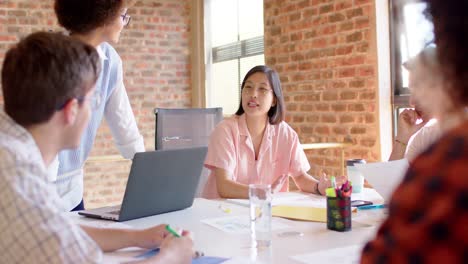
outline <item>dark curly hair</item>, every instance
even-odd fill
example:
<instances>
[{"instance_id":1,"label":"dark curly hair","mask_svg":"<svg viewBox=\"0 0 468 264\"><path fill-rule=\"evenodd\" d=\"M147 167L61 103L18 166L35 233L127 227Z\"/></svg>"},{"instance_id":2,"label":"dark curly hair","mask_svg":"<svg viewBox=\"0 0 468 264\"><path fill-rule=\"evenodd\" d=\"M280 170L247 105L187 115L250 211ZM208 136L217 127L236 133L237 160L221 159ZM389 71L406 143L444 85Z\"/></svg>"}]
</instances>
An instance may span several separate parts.
<instances>
[{"instance_id":1,"label":"dark curly hair","mask_svg":"<svg viewBox=\"0 0 468 264\"><path fill-rule=\"evenodd\" d=\"M112 22L116 17L120 15L120 11L124 6L125 0L55 0L55 4L54 6L58 21L61 26L73 33L79 33L84 34Z\"/></svg>"},{"instance_id":2,"label":"dark curly hair","mask_svg":"<svg viewBox=\"0 0 468 264\"><path fill-rule=\"evenodd\" d=\"M431 20L433 21L434 27L435 42L437 46L438 57L445 79L446 88L454 104L459 107L463 107L468 105L468 20L466 17L468 9L468 1L464 0L454 0L450 1L444 0L425 0L428 5L426 12Z\"/></svg>"}]
</instances>

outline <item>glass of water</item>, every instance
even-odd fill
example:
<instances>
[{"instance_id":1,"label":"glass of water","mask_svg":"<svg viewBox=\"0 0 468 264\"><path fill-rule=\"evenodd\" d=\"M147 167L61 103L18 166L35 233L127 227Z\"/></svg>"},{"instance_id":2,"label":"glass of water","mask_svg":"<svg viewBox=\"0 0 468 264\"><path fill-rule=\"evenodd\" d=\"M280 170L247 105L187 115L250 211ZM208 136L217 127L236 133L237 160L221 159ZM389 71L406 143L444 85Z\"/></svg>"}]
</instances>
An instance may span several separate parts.
<instances>
[{"instance_id":1,"label":"glass of water","mask_svg":"<svg viewBox=\"0 0 468 264\"><path fill-rule=\"evenodd\" d=\"M256 247L267 247L271 245L271 223L272 219L271 204L272 199L271 186L268 184L250 184L249 187L250 213L250 219L251 235L252 241L256 241L255 242Z\"/></svg>"}]
</instances>

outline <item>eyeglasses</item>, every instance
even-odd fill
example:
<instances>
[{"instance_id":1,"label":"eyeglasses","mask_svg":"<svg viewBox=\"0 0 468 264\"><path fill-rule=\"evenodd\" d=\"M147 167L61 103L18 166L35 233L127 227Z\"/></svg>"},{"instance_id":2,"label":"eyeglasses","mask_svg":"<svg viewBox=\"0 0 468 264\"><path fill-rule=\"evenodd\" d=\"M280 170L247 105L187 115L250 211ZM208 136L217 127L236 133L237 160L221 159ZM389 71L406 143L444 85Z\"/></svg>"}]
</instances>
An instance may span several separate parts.
<instances>
[{"instance_id":1,"label":"eyeglasses","mask_svg":"<svg viewBox=\"0 0 468 264\"><path fill-rule=\"evenodd\" d=\"M94 110L98 109L101 104L102 98L100 93L95 92L89 99L90 101L90 106L92 110ZM86 97L84 96L78 96L80 97L75 97L79 104L81 105L86 99ZM72 99L69 99L64 102L64 103L57 107L56 106L56 110L62 110L68 102L68 101Z\"/></svg>"},{"instance_id":2,"label":"eyeglasses","mask_svg":"<svg viewBox=\"0 0 468 264\"><path fill-rule=\"evenodd\" d=\"M121 15L120 15L123 21L124 25L124 26L128 26L131 20L131 16L126 13Z\"/></svg>"},{"instance_id":3,"label":"eyeglasses","mask_svg":"<svg viewBox=\"0 0 468 264\"><path fill-rule=\"evenodd\" d=\"M246 86L242 89L242 93L243 93L247 95L253 95L256 91L259 96L265 96L271 92L272 90L273 89L268 89L263 87L255 88L250 86Z\"/></svg>"}]
</instances>

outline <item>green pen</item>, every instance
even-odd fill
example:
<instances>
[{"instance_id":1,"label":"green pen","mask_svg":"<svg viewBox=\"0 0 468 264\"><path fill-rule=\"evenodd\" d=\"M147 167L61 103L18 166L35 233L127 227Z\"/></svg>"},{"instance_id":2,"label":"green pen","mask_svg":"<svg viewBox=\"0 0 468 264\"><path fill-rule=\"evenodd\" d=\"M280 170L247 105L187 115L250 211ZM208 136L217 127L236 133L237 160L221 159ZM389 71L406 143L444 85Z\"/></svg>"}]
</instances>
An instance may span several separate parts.
<instances>
[{"instance_id":1,"label":"green pen","mask_svg":"<svg viewBox=\"0 0 468 264\"><path fill-rule=\"evenodd\" d=\"M165 227L167 231L176 237L181 237L179 233L178 233L168 225L165 226L167 227Z\"/></svg>"}]
</instances>

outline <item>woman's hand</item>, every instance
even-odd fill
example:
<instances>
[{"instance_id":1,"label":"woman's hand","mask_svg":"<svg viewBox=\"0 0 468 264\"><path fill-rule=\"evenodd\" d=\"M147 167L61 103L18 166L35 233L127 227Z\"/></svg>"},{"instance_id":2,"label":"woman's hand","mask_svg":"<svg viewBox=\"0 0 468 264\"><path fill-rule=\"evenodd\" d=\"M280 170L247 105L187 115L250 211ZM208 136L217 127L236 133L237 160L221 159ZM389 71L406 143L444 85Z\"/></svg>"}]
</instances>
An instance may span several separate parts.
<instances>
[{"instance_id":1,"label":"woman's hand","mask_svg":"<svg viewBox=\"0 0 468 264\"><path fill-rule=\"evenodd\" d=\"M324 175L322 175L319 180L318 185L318 190L319 194L324 195L326 194L326 189L332 187L332 185L331 181L328 176ZM346 176L340 176L335 178L336 183L336 187L339 187L346 182L347 179Z\"/></svg>"},{"instance_id":2,"label":"woman's hand","mask_svg":"<svg viewBox=\"0 0 468 264\"><path fill-rule=\"evenodd\" d=\"M288 178L288 176L287 174L283 174L274 181L271 186L272 192L273 194L281 190L281 189Z\"/></svg>"}]
</instances>

